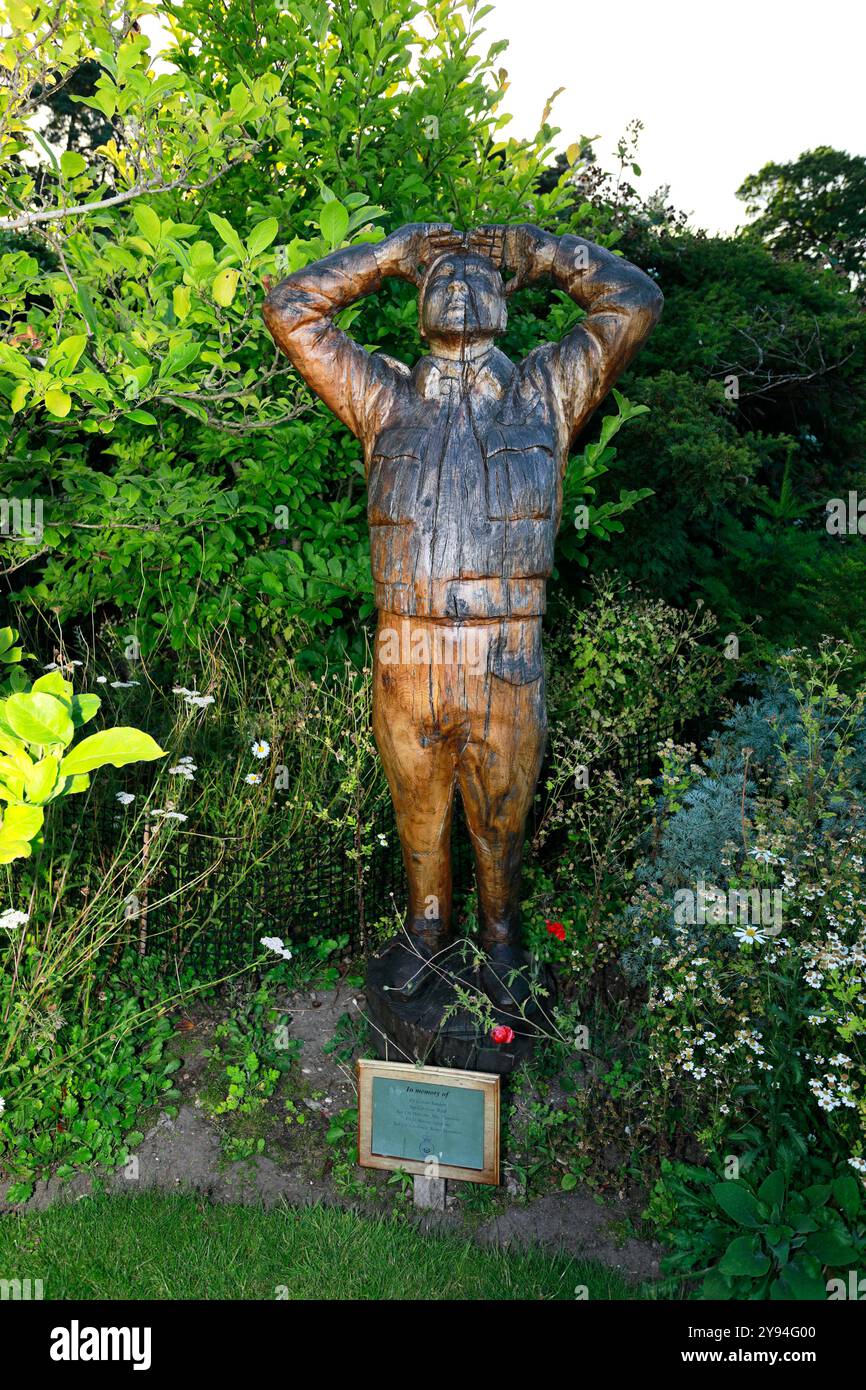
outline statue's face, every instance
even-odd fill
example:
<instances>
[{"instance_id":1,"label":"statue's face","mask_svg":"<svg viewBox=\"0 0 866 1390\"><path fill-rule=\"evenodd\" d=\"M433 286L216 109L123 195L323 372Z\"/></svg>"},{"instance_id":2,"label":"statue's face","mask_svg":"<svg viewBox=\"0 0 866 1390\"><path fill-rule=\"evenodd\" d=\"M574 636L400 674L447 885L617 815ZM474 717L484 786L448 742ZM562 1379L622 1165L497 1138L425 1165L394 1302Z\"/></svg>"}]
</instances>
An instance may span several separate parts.
<instances>
[{"instance_id":1,"label":"statue's face","mask_svg":"<svg viewBox=\"0 0 866 1390\"><path fill-rule=\"evenodd\" d=\"M465 338L490 337L504 330L506 318L506 303L502 278L493 263L481 255L444 255L435 266L425 287L421 315L421 330L426 337L460 337Z\"/></svg>"}]
</instances>

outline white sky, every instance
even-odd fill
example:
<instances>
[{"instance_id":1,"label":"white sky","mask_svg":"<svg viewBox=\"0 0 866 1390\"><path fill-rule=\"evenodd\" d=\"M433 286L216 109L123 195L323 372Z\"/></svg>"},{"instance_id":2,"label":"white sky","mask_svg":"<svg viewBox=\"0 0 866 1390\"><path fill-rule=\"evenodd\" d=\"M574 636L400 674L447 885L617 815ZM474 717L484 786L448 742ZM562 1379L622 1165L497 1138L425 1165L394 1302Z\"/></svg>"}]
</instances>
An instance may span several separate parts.
<instances>
[{"instance_id":1,"label":"white sky","mask_svg":"<svg viewBox=\"0 0 866 1390\"><path fill-rule=\"evenodd\" d=\"M786 161L822 143L866 155L866 88L864 50L866 5L857 0L645 0L492 0L496 8L485 18L485 43L505 37L511 44L500 60L511 80L502 108L515 118L508 132L519 137L535 133L547 97L560 85L566 88L554 105L550 123L562 129L556 143L563 148L583 134L602 136L595 146L603 166L613 166L617 139L635 115L645 123L637 157L644 176L635 183L645 193L669 183L674 204L692 215L693 224L712 232L729 233L746 219L734 192L744 177L770 160Z\"/></svg>"}]
</instances>

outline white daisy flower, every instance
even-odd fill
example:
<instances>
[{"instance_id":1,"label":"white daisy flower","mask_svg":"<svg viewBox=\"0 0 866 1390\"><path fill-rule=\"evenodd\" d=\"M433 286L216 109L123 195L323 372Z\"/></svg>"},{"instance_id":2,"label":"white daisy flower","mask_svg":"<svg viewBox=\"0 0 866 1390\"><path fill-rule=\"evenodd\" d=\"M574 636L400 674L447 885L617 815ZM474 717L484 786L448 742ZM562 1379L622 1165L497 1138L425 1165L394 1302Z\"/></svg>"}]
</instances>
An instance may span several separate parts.
<instances>
[{"instance_id":1,"label":"white daisy flower","mask_svg":"<svg viewBox=\"0 0 866 1390\"><path fill-rule=\"evenodd\" d=\"M742 944L753 942L760 944L764 943L766 939L765 933L760 927L753 925L748 925L737 929L734 933L735 938L739 940Z\"/></svg>"},{"instance_id":2,"label":"white daisy flower","mask_svg":"<svg viewBox=\"0 0 866 1390\"><path fill-rule=\"evenodd\" d=\"M255 740L251 746L251 751L256 758L262 760L268 757L271 751L270 744L265 740Z\"/></svg>"}]
</instances>

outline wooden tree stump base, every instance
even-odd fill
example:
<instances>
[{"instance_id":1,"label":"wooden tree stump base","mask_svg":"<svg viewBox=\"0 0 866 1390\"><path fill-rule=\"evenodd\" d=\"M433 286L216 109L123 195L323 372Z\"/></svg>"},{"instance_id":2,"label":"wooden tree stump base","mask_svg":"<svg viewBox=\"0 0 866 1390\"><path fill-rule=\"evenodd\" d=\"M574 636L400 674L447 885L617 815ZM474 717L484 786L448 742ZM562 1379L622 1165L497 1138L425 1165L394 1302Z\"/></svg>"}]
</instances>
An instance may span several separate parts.
<instances>
[{"instance_id":1,"label":"wooden tree stump base","mask_svg":"<svg viewBox=\"0 0 866 1390\"><path fill-rule=\"evenodd\" d=\"M539 1030L550 1031L545 1019L555 1000L555 984L547 967L541 967L541 985L550 991L540 1006L532 1001L525 1008L525 1021L512 1012L505 1013L494 1008L494 1023L510 1026L516 1035L511 1043L497 1045L472 1013L459 1006L444 1019L445 1011L456 1002L455 983L439 975L416 999L402 999L386 987L388 976L388 956L396 943L391 943L368 963L365 991L368 1014L374 1026L373 1039L377 1054L383 1060L405 1062L409 1060L425 1064L506 1075L530 1056ZM470 963L456 949L447 957L441 957L438 964L468 990L479 994L479 984Z\"/></svg>"}]
</instances>

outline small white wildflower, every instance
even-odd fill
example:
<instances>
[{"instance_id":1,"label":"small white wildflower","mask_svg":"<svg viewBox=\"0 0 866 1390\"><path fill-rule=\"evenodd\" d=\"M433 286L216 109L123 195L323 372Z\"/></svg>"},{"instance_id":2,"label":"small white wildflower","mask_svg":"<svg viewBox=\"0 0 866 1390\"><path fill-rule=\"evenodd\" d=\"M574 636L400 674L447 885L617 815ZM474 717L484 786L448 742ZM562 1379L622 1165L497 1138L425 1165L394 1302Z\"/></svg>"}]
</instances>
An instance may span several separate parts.
<instances>
[{"instance_id":1,"label":"small white wildflower","mask_svg":"<svg viewBox=\"0 0 866 1390\"><path fill-rule=\"evenodd\" d=\"M29 914L15 909L9 909L4 911L0 917L0 930L12 931L26 924L29 919Z\"/></svg>"},{"instance_id":2,"label":"small white wildflower","mask_svg":"<svg viewBox=\"0 0 866 1390\"><path fill-rule=\"evenodd\" d=\"M258 759L262 760L268 757L271 751L270 744L265 740L257 740L252 743L251 748L254 757Z\"/></svg>"},{"instance_id":3,"label":"small white wildflower","mask_svg":"<svg viewBox=\"0 0 866 1390\"><path fill-rule=\"evenodd\" d=\"M107 683L107 677L103 675L99 675L95 678L97 683L102 684Z\"/></svg>"},{"instance_id":4,"label":"small white wildflower","mask_svg":"<svg viewBox=\"0 0 866 1390\"><path fill-rule=\"evenodd\" d=\"M260 944L269 950L287 960L292 960L292 952L286 947L281 939L277 937L265 937L260 939Z\"/></svg>"},{"instance_id":5,"label":"small white wildflower","mask_svg":"<svg viewBox=\"0 0 866 1390\"><path fill-rule=\"evenodd\" d=\"M215 702L215 697L210 695L187 695L185 701L187 704L195 707L204 708Z\"/></svg>"},{"instance_id":6,"label":"small white wildflower","mask_svg":"<svg viewBox=\"0 0 866 1390\"><path fill-rule=\"evenodd\" d=\"M866 1174L866 1159L859 1157L853 1157L848 1159L848 1163L859 1173Z\"/></svg>"},{"instance_id":7,"label":"small white wildflower","mask_svg":"<svg viewBox=\"0 0 866 1390\"><path fill-rule=\"evenodd\" d=\"M260 774L252 773L248 773L244 779L247 784L256 785L261 783L262 779Z\"/></svg>"},{"instance_id":8,"label":"small white wildflower","mask_svg":"<svg viewBox=\"0 0 866 1390\"><path fill-rule=\"evenodd\" d=\"M131 804L135 799L134 794L124 791L120 791L116 793L116 799L120 804L125 806Z\"/></svg>"},{"instance_id":9,"label":"small white wildflower","mask_svg":"<svg viewBox=\"0 0 866 1390\"><path fill-rule=\"evenodd\" d=\"M760 944L764 943L766 939L765 934L761 928L753 925L749 925L737 929L734 933L735 938L739 940L742 944L753 942Z\"/></svg>"}]
</instances>

